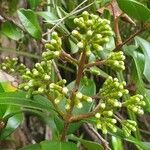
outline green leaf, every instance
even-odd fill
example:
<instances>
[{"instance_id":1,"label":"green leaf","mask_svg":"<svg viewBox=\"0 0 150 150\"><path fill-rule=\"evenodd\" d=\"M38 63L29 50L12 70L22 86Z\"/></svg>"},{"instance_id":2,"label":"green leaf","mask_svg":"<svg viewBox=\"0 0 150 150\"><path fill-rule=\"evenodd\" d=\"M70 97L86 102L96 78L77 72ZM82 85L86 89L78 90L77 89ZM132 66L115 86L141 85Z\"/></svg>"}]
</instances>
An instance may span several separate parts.
<instances>
[{"instance_id":1,"label":"green leaf","mask_svg":"<svg viewBox=\"0 0 150 150\"><path fill-rule=\"evenodd\" d=\"M76 144L70 142L66 142L52 141L44 141L40 143L41 147L42 150L47 150L51 149L56 150L77 150L77 148Z\"/></svg>"},{"instance_id":2,"label":"green leaf","mask_svg":"<svg viewBox=\"0 0 150 150\"><path fill-rule=\"evenodd\" d=\"M7 137L20 125L23 120L23 114L21 113L19 114L17 114L10 117L12 118L8 118L8 121L6 126L2 131L0 134L0 138L1 140L6 138ZM14 112L17 112L21 110L21 108L17 106L13 106L9 105L7 108L3 117L6 117L4 116L14 114Z\"/></svg>"},{"instance_id":3,"label":"green leaf","mask_svg":"<svg viewBox=\"0 0 150 150\"><path fill-rule=\"evenodd\" d=\"M144 55L138 51L137 52L137 47L130 45L132 46L124 46L123 49L124 47L124 52L128 55L130 55L133 59L134 61L131 72L131 76L132 80L136 86L137 90L137 92L143 95L144 97L145 103L146 101L145 111L146 111L150 112L150 103L149 98L146 92L146 90L144 86L143 79L142 81L142 76L144 68Z\"/></svg>"},{"instance_id":4,"label":"green leaf","mask_svg":"<svg viewBox=\"0 0 150 150\"><path fill-rule=\"evenodd\" d=\"M127 14L131 17L140 21L146 21L150 19L150 10L145 6L139 2L138 2L134 0L117 0L119 7Z\"/></svg>"},{"instance_id":5,"label":"green leaf","mask_svg":"<svg viewBox=\"0 0 150 150\"><path fill-rule=\"evenodd\" d=\"M31 9L36 9L36 7L40 4L41 0L27 0L29 4Z\"/></svg>"},{"instance_id":6,"label":"green leaf","mask_svg":"<svg viewBox=\"0 0 150 150\"><path fill-rule=\"evenodd\" d=\"M26 98L26 93L24 92L4 92L6 93L1 93L0 96L0 105L6 105L10 104L10 105L23 107L35 109L45 111L54 111L53 108L53 107L49 100L41 96L35 96L33 100L29 99Z\"/></svg>"},{"instance_id":7,"label":"green leaf","mask_svg":"<svg viewBox=\"0 0 150 150\"><path fill-rule=\"evenodd\" d=\"M43 141L39 144L30 145L24 148L18 149L21 150L51 150L49 149L56 150L77 150L77 148L76 144L70 142L66 142L52 141Z\"/></svg>"},{"instance_id":8,"label":"green leaf","mask_svg":"<svg viewBox=\"0 0 150 150\"><path fill-rule=\"evenodd\" d=\"M79 138L73 135L69 135L68 137L69 139L79 142L77 141L81 142L82 145L88 150L104 150L102 146L103 145L101 145L98 143L86 140Z\"/></svg>"},{"instance_id":9,"label":"green leaf","mask_svg":"<svg viewBox=\"0 0 150 150\"><path fill-rule=\"evenodd\" d=\"M41 29L38 22L36 14L32 11L33 10L27 9L27 10L22 8L18 10L18 15L21 22L28 33L33 37L38 40L41 39L42 36Z\"/></svg>"},{"instance_id":10,"label":"green leaf","mask_svg":"<svg viewBox=\"0 0 150 150\"><path fill-rule=\"evenodd\" d=\"M1 30L4 35L12 39L17 41L23 37L23 34L21 30L19 30L19 28L15 25L8 21L7 21L3 23L2 26Z\"/></svg>"},{"instance_id":11,"label":"green leaf","mask_svg":"<svg viewBox=\"0 0 150 150\"><path fill-rule=\"evenodd\" d=\"M135 40L137 42L138 46L140 46L143 52L145 57L145 61L144 72L143 73L147 80L150 82L150 69L149 71L150 63L150 43L147 41L139 37L136 37Z\"/></svg>"},{"instance_id":12,"label":"green leaf","mask_svg":"<svg viewBox=\"0 0 150 150\"><path fill-rule=\"evenodd\" d=\"M80 85L79 87L79 91L83 94L87 95L88 96L92 96L96 94L96 86L94 81L89 79L81 79ZM75 114L79 114L77 115L89 112L91 108L92 104L90 103L85 102L85 104L83 101L83 107L84 108L80 109L75 108L73 112ZM73 82L72 82L67 86L69 90L72 90L74 86L75 82L74 80Z\"/></svg>"},{"instance_id":13,"label":"green leaf","mask_svg":"<svg viewBox=\"0 0 150 150\"><path fill-rule=\"evenodd\" d=\"M122 140L120 138L113 136L112 137L112 142L113 150L124 150L123 147Z\"/></svg>"},{"instance_id":14,"label":"green leaf","mask_svg":"<svg viewBox=\"0 0 150 150\"><path fill-rule=\"evenodd\" d=\"M35 13L40 16L46 20L46 22L53 24L56 24L54 23L58 22L59 18L57 17L55 13L47 11L40 11Z\"/></svg>"},{"instance_id":15,"label":"green leaf","mask_svg":"<svg viewBox=\"0 0 150 150\"><path fill-rule=\"evenodd\" d=\"M112 135L117 137L121 139L123 139L134 144L139 147L143 150L150 150L149 142L142 142L138 140L134 137L133 136L125 137L123 131L122 130L118 128L117 132L115 133L109 133Z\"/></svg>"}]
</instances>

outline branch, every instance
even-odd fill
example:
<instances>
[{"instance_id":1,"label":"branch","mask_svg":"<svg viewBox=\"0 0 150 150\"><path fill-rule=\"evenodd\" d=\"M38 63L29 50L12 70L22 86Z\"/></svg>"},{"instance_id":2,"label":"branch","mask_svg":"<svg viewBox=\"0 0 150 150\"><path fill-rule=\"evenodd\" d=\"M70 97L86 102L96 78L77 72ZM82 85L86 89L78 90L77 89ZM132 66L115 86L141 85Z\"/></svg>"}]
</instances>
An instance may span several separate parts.
<instances>
[{"instance_id":1,"label":"branch","mask_svg":"<svg viewBox=\"0 0 150 150\"><path fill-rule=\"evenodd\" d=\"M81 120L89 118L95 116L95 114L99 111L101 104L99 103L94 110L88 113L79 115L77 116L70 116L69 120L67 117L68 121L68 122L72 123L73 122L81 121Z\"/></svg>"},{"instance_id":2,"label":"branch","mask_svg":"<svg viewBox=\"0 0 150 150\"><path fill-rule=\"evenodd\" d=\"M5 20L9 21L15 25L20 29L25 32L25 31L22 25L18 23L13 19L7 16L1 11L0 12L2 14L0 14Z\"/></svg>"},{"instance_id":3,"label":"branch","mask_svg":"<svg viewBox=\"0 0 150 150\"><path fill-rule=\"evenodd\" d=\"M65 141L66 140L67 130L69 126L69 123L65 122L63 130L61 137L61 141Z\"/></svg>"},{"instance_id":4,"label":"branch","mask_svg":"<svg viewBox=\"0 0 150 150\"><path fill-rule=\"evenodd\" d=\"M104 64L105 62L105 60L101 60L103 61L99 61L92 63L87 64L86 63L85 68L89 68L93 66L100 66Z\"/></svg>"},{"instance_id":5,"label":"branch","mask_svg":"<svg viewBox=\"0 0 150 150\"><path fill-rule=\"evenodd\" d=\"M54 68L54 70L59 80L62 80L62 78L59 70L54 60L52 60L52 64Z\"/></svg>"},{"instance_id":6,"label":"branch","mask_svg":"<svg viewBox=\"0 0 150 150\"><path fill-rule=\"evenodd\" d=\"M65 59L67 62L71 62L76 65L77 63L78 65L78 61L72 57L70 57L72 56L64 51L62 51L60 57L61 59Z\"/></svg>"},{"instance_id":7,"label":"branch","mask_svg":"<svg viewBox=\"0 0 150 150\"><path fill-rule=\"evenodd\" d=\"M78 90L80 83L80 81L82 77L83 72L86 59L86 53L84 49L81 55L80 63L79 63L77 75L74 89L73 91L74 91Z\"/></svg>"},{"instance_id":8,"label":"branch","mask_svg":"<svg viewBox=\"0 0 150 150\"><path fill-rule=\"evenodd\" d=\"M104 148L104 150L111 150L110 146L109 148L109 143L95 130L92 126L91 124L87 123L85 124L88 129L88 133L89 132L94 136L92 137L96 137L94 138L100 140ZM99 143L100 143L100 142L99 141Z\"/></svg>"},{"instance_id":9,"label":"branch","mask_svg":"<svg viewBox=\"0 0 150 150\"><path fill-rule=\"evenodd\" d=\"M146 30L143 28L141 28L141 29L137 31L127 39L122 43L116 46L117 47L113 50L116 51L126 44L133 40L134 36L135 37L144 31Z\"/></svg>"}]
</instances>

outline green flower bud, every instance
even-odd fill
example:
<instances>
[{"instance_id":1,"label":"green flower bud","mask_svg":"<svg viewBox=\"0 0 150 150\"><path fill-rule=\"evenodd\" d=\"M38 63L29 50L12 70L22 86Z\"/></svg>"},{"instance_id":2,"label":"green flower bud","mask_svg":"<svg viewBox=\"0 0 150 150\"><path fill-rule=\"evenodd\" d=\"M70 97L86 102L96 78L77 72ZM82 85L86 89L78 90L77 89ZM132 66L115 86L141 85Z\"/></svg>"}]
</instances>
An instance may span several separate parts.
<instances>
[{"instance_id":1,"label":"green flower bud","mask_svg":"<svg viewBox=\"0 0 150 150\"><path fill-rule=\"evenodd\" d=\"M54 39L52 39L51 42L52 45L57 45L57 41Z\"/></svg>"},{"instance_id":2,"label":"green flower bud","mask_svg":"<svg viewBox=\"0 0 150 150\"><path fill-rule=\"evenodd\" d=\"M101 103L100 106L100 108L105 109L106 106L105 103Z\"/></svg>"},{"instance_id":3,"label":"green flower bud","mask_svg":"<svg viewBox=\"0 0 150 150\"><path fill-rule=\"evenodd\" d=\"M83 95L81 92L79 92L76 94L76 98L81 99L82 99Z\"/></svg>"},{"instance_id":4,"label":"green flower bud","mask_svg":"<svg viewBox=\"0 0 150 150\"><path fill-rule=\"evenodd\" d=\"M28 90L29 88L29 86L27 85L23 87L25 88L23 89Z\"/></svg>"},{"instance_id":5,"label":"green flower bud","mask_svg":"<svg viewBox=\"0 0 150 150\"><path fill-rule=\"evenodd\" d=\"M97 44L94 44L92 45L95 50L99 52L99 51L103 51L103 47Z\"/></svg>"},{"instance_id":6,"label":"green flower bud","mask_svg":"<svg viewBox=\"0 0 150 150\"><path fill-rule=\"evenodd\" d=\"M39 93L43 93L44 92L44 88L43 87L39 87L38 90Z\"/></svg>"},{"instance_id":7,"label":"green flower bud","mask_svg":"<svg viewBox=\"0 0 150 150\"><path fill-rule=\"evenodd\" d=\"M105 126L102 127L102 132L103 134L107 134L108 132Z\"/></svg>"},{"instance_id":8,"label":"green flower bud","mask_svg":"<svg viewBox=\"0 0 150 150\"><path fill-rule=\"evenodd\" d=\"M89 20L86 22L87 26L91 26L93 23L93 21L91 20Z\"/></svg>"},{"instance_id":9,"label":"green flower bud","mask_svg":"<svg viewBox=\"0 0 150 150\"><path fill-rule=\"evenodd\" d=\"M55 99L54 102L56 104L60 103L60 98L59 97Z\"/></svg>"},{"instance_id":10,"label":"green flower bud","mask_svg":"<svg viewBox=\"0 0 150 150\"><path fill-rule=\"evenodd\" d=\"M33 71L33 75L38 76L39 74L39 72L35 69L31 70Z\"/></svg>"},{"instance_id":11,"label":"green flower bud","mask_svg":"<svg viewBox=\"0 0 150 150\"><path fill-rule=\"evenodd\" d=\"M84 45L83 42L79 42L78 44L77 42L77 46L82 49L83 47L84 49Z\"/></svg>"},{"instance_id":12,"label":"green flower bud","mask_svg":"<svg viewBox=\"0 0 150 150\"><path fill-rule=\"evenodd\" d=\"M65 107L66 110L69 110L70 108L70 104L66 104Z\"/></svg>"},{"instance_id":13,"label":"green flower bud","mask_svg":"<svg viewBox=\"0 0 150 150\"><path fill-rule=\"evenodd\" d=\"M89 13L86 11L85 10L82 14L83 18L86 20L88 20L89 16Z\"/></svg>"},{"instance_id":14,"label":"green flower bud","mask_svg":"<svg viewBox=\"0 0 150 150\"><path fill-rule=\"evenodd\" d=\"M98 128L96 129L101 129L101 127L102 127L100 123L97 123L96 127Z\"/></svg>"},{"instance_id":15,"label":"green flower bud","mask_svg":"<svg viewBox=\"0 0 150 150\"><path fill-rule=\"evenodd\" d=\"M54 46L48 43L46 43L45 46L46 49L53 50L54 51L55 50Z\"/></svg>"},{"instance_id":16,"label":"green flower bud","mask_svg":"<svg viewBox=\"0 0 150 150\"><path fill-rule=\"evenodd\" d=\"M77 108L81 109L83 106L81 102L77 103Z\"/></svg>"},{"instance_id":17,"label":"green flower bud","mask_svg":"<svg viewBox=\"0 0 150 150\"><path fill-rule=\"evenodd\" d=\"M87 32L87 36L91 37L93 33L91 30L88 30Z\"/></svg>"},{"instance_id":18,"label":"green flower bud","mask_svg":"<svg viewBox=\"0 0 150 150\"><path fill-rule=\"evenodd\" d=\"M52 38L57 39L58 37L58 36L57 32L52 32Z\"/></svg>"},{"instance_id":19,"label":"green flower bud","mask_svg":"<svg viewBox=\"0 0 150 150\"><path fill-rule=\"evenodd\" d=\"M62 93L65 94L67 94L69 90L68 89L67 87L63 87L62 89Z\"/></svg>"},{"instance_id":20,"label":"green flower bud","mask_svg":"<svg viewBox=\"0 0 150 150\"><path fill-rule=\"evenodd\" d=\"M100 113L96 113L95 116L96 118L100 118L101 116L101 114Z\"/></svg>"},{"instance_id":21,"label":"green flower bud","mask_svg":"<svg viewBox=\"0 0 150 150\"><path fill-rule=\"evenodd\" d=\"M46 74L44 77L44 80L50 80L50 76Z\"/></svg>"}]
</instances>

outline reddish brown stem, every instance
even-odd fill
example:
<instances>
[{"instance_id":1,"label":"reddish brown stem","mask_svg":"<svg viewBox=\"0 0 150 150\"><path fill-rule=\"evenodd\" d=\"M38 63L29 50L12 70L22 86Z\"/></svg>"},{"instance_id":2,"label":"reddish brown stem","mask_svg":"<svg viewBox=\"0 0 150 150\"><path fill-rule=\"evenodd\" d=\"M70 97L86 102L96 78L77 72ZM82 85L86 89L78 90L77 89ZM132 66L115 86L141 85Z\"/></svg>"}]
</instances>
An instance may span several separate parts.
<instances>
[{"instance_id":1,"label":"reddish brown stem","mask_svg":"<svg viewBox=\"0 0 150 150\"><path fill-rule=\"evenodd\" d=\"M105 62L103 59L102 61L98 61L93 63L86 64L85 67L85 68L89 68L93 66L100 66L104 64Z\"/></svg>"},{"instance_id":2,"label":"reddish brown stem","mask_svg":"<svg viewBox=\"0 0 150 150\"><path fill-rule=\"evenodd\" d=\"M74 64L78 64L78 61L75 59L69 54L64 51L63 50L60 56L60 58L67 61L68 62L72 62Z\"/></svg>"},{"instance_id":3,"label":"reddish brown stem","mask_svg":"<svg viewBox=\"0 0 150 150\"><path fill-rule=\"evenodd\" d=\"M86 59L86 54L84 50L81 56L81 59L79 64L78 69L76 80L74 91L78 90L80 83L80 81L82 77L85 63Z\"/></svg>"},{"instance_id":4,"label":"reddish brown stem","mask_svg":"<svg viewBox=\"0 0 150 150\"><path fill-rule=\"evenodd\" d=\"M125 41L118 45L116 47L114 50L114 51L118 50L124 45L128 43L132 40L133 40L133 38L143 32L145 29L143 29L145 28L141 29L137 31L127 39Z\"/></svg>"},{"instance_id":5,"label":"reddish brown stem","mask_svg":"<svg viewBox=\"0 0 150 150\"><path fill-rule=\"evenodd\" d=\"M69 123L65 122L63 131L61 137L61 141L66 141L66 137L68 126L69 128Z\"/></svg>"}]
</instances>

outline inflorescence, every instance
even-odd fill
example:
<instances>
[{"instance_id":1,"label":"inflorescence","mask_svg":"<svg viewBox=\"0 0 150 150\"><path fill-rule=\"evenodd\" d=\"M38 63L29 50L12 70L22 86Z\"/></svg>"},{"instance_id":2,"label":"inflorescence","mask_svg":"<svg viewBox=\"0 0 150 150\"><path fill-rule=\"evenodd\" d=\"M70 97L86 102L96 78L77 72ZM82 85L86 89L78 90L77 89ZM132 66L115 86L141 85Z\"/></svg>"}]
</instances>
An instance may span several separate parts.
<instances>
[{"instance_id":1,"label":"inflorescence","mask_svg":"<svg viewBox=\"0 0 150 150\"><path fill-rule=\"evenodd\" d=\"M64 106L67 113L71 109L72 105L71 101L73 100L74 108L82 109L84 107L83 102L93 103L92 97L85 95L79 91L76 92L74 97L75 98L71 99L71 92L65 85L67 81L63 79L55 83L51 80L52 64L52 59L59 58L63 49L61 39L56 32L52 32L51 39L50 43L45 44L46 51L42 53L42 57L41 62L35 64L32 70L23 65L18 63L18 59L16 58L11 59L7 57L1 65L1 69L10 73L20 72L22 78L22 82L19 86L20 89L27 91L27 98L29 98L36 94L40 94L52 97L51 101L59 107L59 105L62 101L66 101ZM143 110L142 108L145 104L143 96L138 94L130 97L125 101L121 101L123 96L128 94L129 92L126 88L125 90L126 82L121 82L116 78L108 77L99 91L98 94L100 100L99 103L99 108L95 115L97 128L102 130L105 135L109 131L117 132L117 128L116 124L118 120L115 117L116 111L122 107L124 107L138 114L143 114ZM110 26L110 21L103 19L96 15L90 14L86 11L81 14L80 18L75 18L74 22L76 26L76 29L72 31L72 35L78 40L77 46L79 47L81 54L84 50L87 56L94 54L99 60L100 56L99 53L104 50L104 45L110 41L110 37L113 36L113 32ZM104 64L109 67L116 71L125 70L124 61L125 57L122 52L110 52L106 59ZM131 132L136 130L136 122L130 120L120 119L119 121L126 136L130 136ZM98 70L92 66L91 72L97 75L100 74Z\"/></svg>"}]
</instances>

